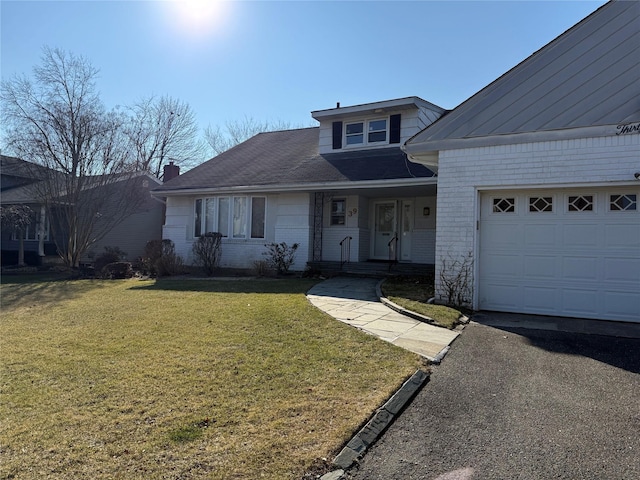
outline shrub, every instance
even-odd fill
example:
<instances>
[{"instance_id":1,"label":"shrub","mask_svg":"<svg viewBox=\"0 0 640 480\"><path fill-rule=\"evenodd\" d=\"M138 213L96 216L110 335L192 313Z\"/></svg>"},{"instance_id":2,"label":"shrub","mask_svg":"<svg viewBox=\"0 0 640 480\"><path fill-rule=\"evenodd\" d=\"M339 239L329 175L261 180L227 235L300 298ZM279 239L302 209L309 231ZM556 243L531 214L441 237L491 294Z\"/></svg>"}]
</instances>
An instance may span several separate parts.
<instances>
[{"instance_id":1,"label":"shrub","mask_svg":"<svg viewBox=\"0 0 640 480\"><path fill-rule=\"evenodd\" d=\"M160 257L156 262L155 266L158 276L169 276L183 273L183 259L175 253L175 247L174 242L168 239L162 240L162 253Z\"/></svg>"},{"instance_id":2,"label":"shrub","mask_svg":"<svg viewBox=\"0 0 640 480\"><path fill-rule=\"evenodd\" d=\"M215 232L208 232L198 238L194 243L192 248L194 255L194 263L203 267L207 276L211 276L213 274L219 263L221 254L221 244L222 234Z\"/></svg>"},{"instance_id":3,"label":"shrub","mask_svg":"<svg viewBox=\"0 0 640 480\"><path fill-rule=\"evenodd\" d=\"M130 262L116 262L105 265L101 271L101 275L103 278L114 279L122 279L131 278L133 275L133 271L132 266Z\"/></svg>"},{"instance_id":4,"label":"shrub","mask_svg":"<svg viewBox=\"0 0 640 480\"><path fill-rule=\"evenodd\" d=\"M99 255L93 262L94 272L100 275L106 265L111 264L116 262L120 262L126 259L127 254L117 247L104 246L105 252Z\"/></svg>"},{"instance_id":5,"label":"shrub","mask_svg":"<svg viewBox=\"0 0 640 480\"><path fill-rule=\"evenodd\" d=\"M267 275L269 269L269 265L267 261L263 260L257 260L253 262L255 275L259 277L263 277Z\"/></svg>"},{"instance_id":6,"label":"shrub","mask_svg":"<svg viewBox=\"0 0 640 480\"><path fill-rule=\"evenodd\" d=\"M473 253L468 251L467 255L457 258L449 254L448 258L442 260L442 265L439 273L440 283L440 293L444 295L447 305L452 306L467 306L471 305L473 296L473 286L472 282L473 268Z\"/></svg>"},{"instance_id":7,"label":"shrub","mask_svg":"<svg viewBox=\"0 0 640 480\"><path fill-rule=\"evenodd\" d=\"M173 241L168 238L163 240L152 240L148 242L145 247L145 253L142 262L144 269L144 273L155 276L168 276L182 273L183 269L183 261L181 257L175 253L175 245Z\"/></svg>"},{"instance_id":8,"label":"shrub","mask_svg":"<svg viewBox=\"0 0 640 480\"><path fill-rule=\"evenodd\" d=\"M268 250L262 254L267 256L267 264L276 270L278 274L282 274L287 273L290 267L293 263L295 259L295 253L299 246L298 242L293 244L294 245L288 246L285 241L280 243L265 244Z\"/></svg>"}]
</instances>

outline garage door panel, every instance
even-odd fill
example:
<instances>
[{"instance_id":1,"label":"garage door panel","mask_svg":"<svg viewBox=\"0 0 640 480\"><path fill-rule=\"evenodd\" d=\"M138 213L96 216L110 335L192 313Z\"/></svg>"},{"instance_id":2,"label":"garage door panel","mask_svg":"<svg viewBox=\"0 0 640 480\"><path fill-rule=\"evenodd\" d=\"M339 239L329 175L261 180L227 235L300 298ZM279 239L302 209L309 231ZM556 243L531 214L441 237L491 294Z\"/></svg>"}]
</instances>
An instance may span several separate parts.
<instances>
[{"instance_id":1,"label":"garage door panel","mask_svg":"<svg viewBox=\"0 0 640 480\"><path fill-rule=\"evenodd\" d=\"M629 282L630 287L636 286L640 291L640 259L634 259L611 257L606 257L604 272L604 280L608 282Z\"/></svg>"},{"instance_id":2,"label":"garage door panel","mask_svg":"<svg viewBox=\"0 0 640 480\"><path fill-rule=\"evenodd\" d=\"M515 228L511 225L507 224L496 224L490 233L489 231L487 241L491 242L497 246L514 248L519 246L522 242L521 228Z\"/></svg>"},{"instance_id":3,"label":"garage door panel","mask_svg":"<svg viewBox=\"0 0 640 480\"><path fill-rule=\"evenodd\" d=\"M588 317L601 310L598 306L599 299L598 290L596 289L574 289L566 288L561 290L561 301L562 309L567 314L580 317Z\"/></svg>"},{"instance_id":4,"label":"garage door panel","mask_svg":"<svg viewBox=\"0 0 640 480\"><path fill-rule=\"evenodd\" d=\"M605 234L605 248L640 248L640 218L636 219L639 223L635 224L611 224L609 223L604 226Z\"/></svg>"},{"instance_id":5,"label":"garage door panel","mask_svg":"<svg viewBox=\"0 0 640 480\"><path fill-rule=\"evenodd\" d=\"M486 272L489 277L511 277L515 275L522 275L521 259L521 255L509 254L493 254L487 256L485 261L488 266Z\"/></svg>"},{"instance_id":6,"label":"garage door panel","mask_svg":"<svg viewBox=\"0 0 640 480\"><path fill-rule=\"evenodd\" d=\"M597 280L598 276L598 258L583 256L566 256L562 258L562 270L561 274L565 279L574 280L577 284L585 280Z\"/></svg>"},{"instance_id":7,"label":"garage door panel","mask_svg":"<svg viewBox=\"0 0 640 480\"><path fill-rule=\"evenodd\" d=\"M552 224L534 224L532 225L524 225L524 242L527 247L549 247L555 245L557 241L556 235L557 226Z\"/></svg>"},{"instance_id":8,"label":"garage door panel","mask_svg":"<svg viewBox=\"0 0 640 480\"><path fill-rule=\"evenodd\" d=\"M598 247L599 230L602 228L595 224L579 224L575 225L569 224L565 224L563 227L563 233L561 242L561 245L572 245L578 247Z\"/></svg>"},{"instance_id":9,"label":"garage door panel","mask_svg":"<svg viewBox=\"0 0 640 480\"><path fill-rule=\"evenodd\" d=\"M480 294L484 297L484 302L493 309L498 310L509 310L517 307L522 301L520 287L517 287L512 284L494 282L486 285L485 292Z\"/></svg>"},{"instance_id":10,"label":"garage door panel","mask_svg":"<svg viewBox=\"0 0 640 480\"><path fill-rule=\"evenodd\" d=\"M637 291L605 291L603 295L603 301L605 314L615 320L628 321L640 321L639 317L640 315L640 299ZM639 312L639 313L633 315L633 312Z\"/></svg>"},{"instance_id":11,"label":"garage door panel","mask_svg":"<svg viewBox=\"0 0 640 480\"><path fill-rule=\"evenodd\" d=\"M549 298L555 298L557 294L557 290L555 288L543 286L525 286L523 289L523 304L526 309L543 314L553 314L553 309L550 305Z\"/></svg>"},{"instance_id":12,"label":"garage door panel","mask_svg":"<svg viewBox=\"0 0 640 480\"><path fill-rule=\"evenodd\" d=\"M478 300L480 308L515 312L640 322L640 210L616 211L609 199L640 194L640 187L629 187L597 187L574 189L516 191L486 192L481 195L478 267ZM593 198L593 210L569 211L568 199L580 196ZM515 198L516 212L493 211L493 198ZM545 204L535 203L534 208L530 208L530 198L545 197ZM543 206L553 202L553 211L545 211Z\"/></svg>"},{"instance_id":13,"label":"garage door panel","mask_svg":"<svg viewBox=\"0 0 640 480\"><path fill-rule=\"evenodd\" d=\"M536 279L554 279L557 275L556 271L557 269L557 257L553 256L533 255L527 255L524 260L524 275L529 278Z\"/></svg>"}]
</instances>

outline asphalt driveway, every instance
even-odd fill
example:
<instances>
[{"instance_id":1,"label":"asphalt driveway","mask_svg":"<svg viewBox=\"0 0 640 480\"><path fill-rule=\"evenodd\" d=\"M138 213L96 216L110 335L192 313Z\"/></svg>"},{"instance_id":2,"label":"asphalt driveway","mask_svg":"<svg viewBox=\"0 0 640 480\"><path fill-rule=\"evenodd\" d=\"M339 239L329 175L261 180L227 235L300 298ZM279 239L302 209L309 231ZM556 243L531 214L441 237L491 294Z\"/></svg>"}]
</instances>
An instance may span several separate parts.
<instances>
[{"instance_id":1,"label":"asphalt driveway","mask_svg":"<svg viewBox=\"0 0 640 480\"><path fill-rule=\"evenodd\" d=\"M346 473L348 479L414 479L447 480L522 479L640 479L640 339L504 327L498 328L472 323L456 341L440 366L434 368L431 380L384 435L366 454L359 465Z\"/></svg>"}]
</instances>

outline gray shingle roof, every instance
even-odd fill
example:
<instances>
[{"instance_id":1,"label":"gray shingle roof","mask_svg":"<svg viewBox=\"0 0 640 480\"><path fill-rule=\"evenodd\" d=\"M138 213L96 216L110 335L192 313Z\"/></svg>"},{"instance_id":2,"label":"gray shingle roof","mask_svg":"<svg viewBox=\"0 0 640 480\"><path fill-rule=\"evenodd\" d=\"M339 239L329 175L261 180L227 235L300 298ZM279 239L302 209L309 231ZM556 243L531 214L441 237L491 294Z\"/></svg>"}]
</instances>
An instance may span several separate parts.
<instances>
[{"instance_id":1,"label":"gray shingle roof","mask_svg":"<svg viewBox=\"0 0 640 480\"><path fill-rule=\"evenodd\" d=\"M445 140L603 125L615 125L640 121L640 2L615 0L606 4L587 17L408 141L405 148L410 154L430 145L437 149L436 141Z\"/></svg>"},{"instance_id":2,"label":"gray shingle roof","mask_svg":"<svg viewBox=\"0 0 640 480\"><path fill-rule=\"evenodd\" d=\"M157 188L156 192L164 192L173 190L219 188L245 186L298 186L303 190L307 184L399 179L407 179L417 177L432 177L433 173L425 167L409 162L399 147L341 153L319 154L318 148L319 136L319 127L261 133Z\"/></svg>"}]
</instances>

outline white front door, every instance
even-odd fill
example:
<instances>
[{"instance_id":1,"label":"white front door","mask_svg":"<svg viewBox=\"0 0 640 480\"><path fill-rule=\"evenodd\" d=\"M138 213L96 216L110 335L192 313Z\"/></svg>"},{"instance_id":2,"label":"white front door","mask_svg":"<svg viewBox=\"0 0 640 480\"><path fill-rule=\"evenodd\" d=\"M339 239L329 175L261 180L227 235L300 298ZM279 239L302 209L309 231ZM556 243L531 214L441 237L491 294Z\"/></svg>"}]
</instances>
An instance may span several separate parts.
<instances>
[{"instance_id":1,"label":"white front door","mask_svg":"<svg viewBox=\"0 0 640 480\"><path fill-rule=\"evenodd\" d=\"M401 217L400 242L400 255L399 260L402 261L407 262L411 261L412 235L413 229L413 204L409 201L402 201L401 208Z\"/></svg>"},{"instance_id":2,"label":"white front door","mask_svg":"<svg viewBox=\"0 0 640 480\"><path fill-rule=\"evenodd\" d=\"M373 251L372 258L382 260L389 260L390 254L389 248L396 248L396 242L392 241L396 234L396 202L392 201L388 202L380 202L375 204L374 216L374 234Z\"/></svg>"}]
</instances>

